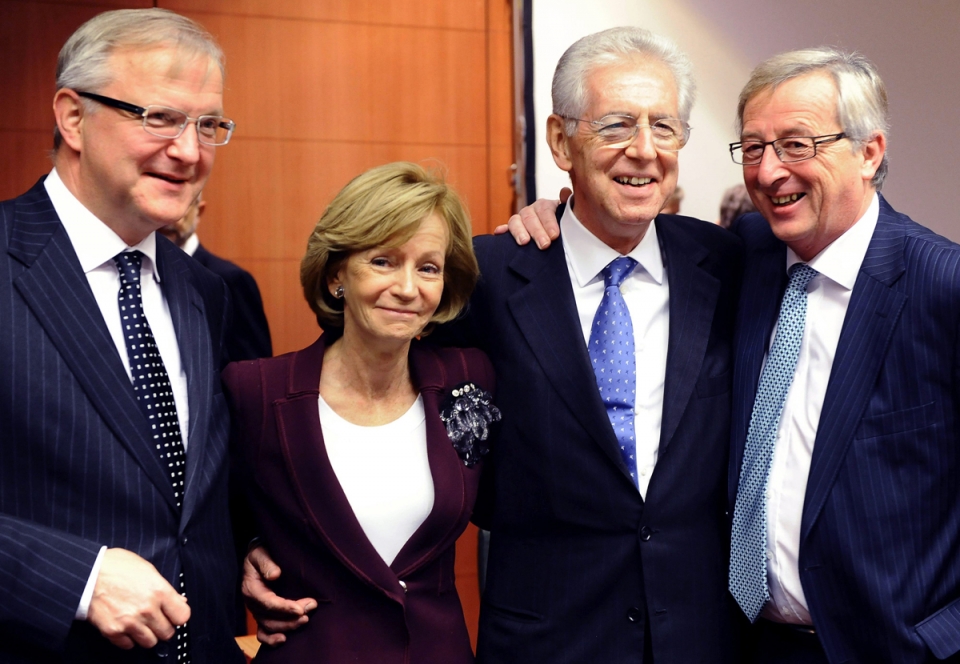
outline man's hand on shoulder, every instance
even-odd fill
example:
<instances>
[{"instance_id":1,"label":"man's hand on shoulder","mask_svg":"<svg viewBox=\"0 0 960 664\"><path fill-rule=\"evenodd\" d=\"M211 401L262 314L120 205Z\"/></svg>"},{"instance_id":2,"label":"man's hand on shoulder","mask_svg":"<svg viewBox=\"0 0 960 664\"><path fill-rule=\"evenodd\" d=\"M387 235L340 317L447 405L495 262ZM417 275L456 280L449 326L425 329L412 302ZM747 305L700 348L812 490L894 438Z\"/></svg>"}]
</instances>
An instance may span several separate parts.
<instances>
[{"instance_id":1,"label":"man's hand on shoulder","mask_svg":"<svg viewBox=\"0 0 960 664\"><path fill-rule=\"evenodd\" d=\"M151 563L134 553L124 549L112 548L106 550L95 585L86 620L92 624L113 644L124 649L130 649L137 645L151 649L161 640L166 641L174 635L176 627L187 622L191 611L186 599L175 590Z\"/></svg>"},{"instance_id":2,"label":"man's hand on shoulder","mask_svg":"<svg viewBox=\"0 0 960 664\"><path fill-rule=\"evenodd\" d=\"M510 217L507 224L501 225L495 228L494 234L499 235L509 231L519 245L525 245L533 238L537 246L542 250L548 248L553 240L559 237L560 231L558 222L556 218L556 211L560 203L567 201L572 193L570 189L564 187L560 193L560 200L539 199L532 204L523 208L519 212Z\"/></svg>"},{"instance_id":3,"label":"man's hand on shoulder","mask_svg":"<svg viewBox=\"0 0 960 664\"><path fill-rule=\"evenodd\" d=\"M311 598L303 598L296 600L281 598L268 587L267 582L276 580L282 572L269 555L263 546L257 546L250 550L244 561L242 592L247 606L258 623L257 639L263 644L273 646L283 643L286 639L284 632L293 631L309 621L307 613L317 608L317 601Z\"/></svg>"}]
</instances>

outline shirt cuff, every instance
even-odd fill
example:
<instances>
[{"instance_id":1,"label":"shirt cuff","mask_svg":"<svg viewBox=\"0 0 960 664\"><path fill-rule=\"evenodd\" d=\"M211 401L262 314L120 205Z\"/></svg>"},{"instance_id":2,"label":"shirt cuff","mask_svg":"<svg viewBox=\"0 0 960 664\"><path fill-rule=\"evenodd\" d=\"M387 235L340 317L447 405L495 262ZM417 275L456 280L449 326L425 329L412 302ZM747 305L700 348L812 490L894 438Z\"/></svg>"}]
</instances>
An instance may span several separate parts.
<instances>
[{"instance_id":1,"label":"shirt cuff","mask_svg":"<svg viewBox=\"0 0 960 664\"><path fill-rule=\"evenodd\" d=\"M105 552L108 548L104 545L100 550L90 573L88 580L81 597L80 602L75 615L75 620L83 621L87 620L90 604Z\"/></svg>"}]
</instances>

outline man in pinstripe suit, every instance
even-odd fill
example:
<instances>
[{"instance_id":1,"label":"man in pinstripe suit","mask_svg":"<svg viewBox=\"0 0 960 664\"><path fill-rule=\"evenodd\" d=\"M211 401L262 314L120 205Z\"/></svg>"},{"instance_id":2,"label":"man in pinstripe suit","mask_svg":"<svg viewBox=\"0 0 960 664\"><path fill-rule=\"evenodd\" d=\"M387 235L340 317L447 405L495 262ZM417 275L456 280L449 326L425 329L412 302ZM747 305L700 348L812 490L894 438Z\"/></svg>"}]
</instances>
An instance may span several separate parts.
<instances>
[{"instance_id":1,"label":"man in pinstripe suit","mask_svg":"<svg viewBox=\"0 0 960 664\"><path fill-rule=\"evenodd\" d=\"M873 65L860 56L824 48L784 53L758 65L741 94L738 113L741 141L730 146L734 161L743 164L744 181L759 212L740 219L737 230L745 245L745 269L736 336L731 464L729 480L733 535L730 589L748 617L746 662L770 664L840 662L913 664L960 660L960 393L960 248L895 211L878 193L886 173L887 109L885 88ZM771 392L767 378L780 367L776 337L797 327L779 312L790 267L801 262L817 271L805 289L806 304L794 369L785 371L785 394L764 418ZM764 425L771 434L760 490L748 481ZM755 539L740 524L750 518L758 524ZM743 572L752 555L758 562L753 575ZM747 505L763 506L748 517Z\"/></svg>"},{"instance_id":2,"label":"man in pinstripe suit","mask_svg":"<svg viewBox=\"0 0 960 664\"><path fill-rule=\"evenodd\" d=\"M160 658L197 663L243 661L231 633L236 566L227 505L226 450L229 422L219 383L225 299L225 284L153 231L180 218L207 180L217 147L227 142L233 125L222 116L223 67L221 50L198 24L170 12L155 9L106 12L81 27L61 50L54 106L56 126L53 171L21 197L0 204L0 477L0 662L147 662ZM143 373L128 352L117 301L122 278L113 257L131 250L139 251L142 307L158 349L176 409L171 420L186 455L181 488L154 443L145 402L130 383ZM171 414L168 403L155 406Z\"/></svg>"}]
</instances>

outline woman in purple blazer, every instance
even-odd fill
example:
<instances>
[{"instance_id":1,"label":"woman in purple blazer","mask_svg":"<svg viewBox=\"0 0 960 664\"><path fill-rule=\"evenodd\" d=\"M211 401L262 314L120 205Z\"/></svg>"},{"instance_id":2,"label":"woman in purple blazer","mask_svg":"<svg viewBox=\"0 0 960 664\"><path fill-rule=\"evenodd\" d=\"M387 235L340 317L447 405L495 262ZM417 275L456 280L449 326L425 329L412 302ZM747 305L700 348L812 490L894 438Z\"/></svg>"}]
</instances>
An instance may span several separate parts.
<instances>
[{"instance_id":1,"label":"woman in purple blazer","mask_svg":"<svg viewBox=\"0 0 960 664\"><path fill-rule=\"evenodd\" d=\"M399 163L378 167L354 179L334 199L312 233L300 271L304 293L325 333L307 349L277 357L229 365L223 376L235 418L235 473L246 492L254 529L283 573L272 586L279 596L315 598L317 607L303 626L287 634L283 645L262 648L256 662L454 664L474 662L454 578L455 543L471 516L490 424L500 416L490 399L494 373L486 356L474 349L439 349L419 340L434 324L454 319L467 302L478 275L467 214L457 195L438 178L415 164Z\"/></svg>"}]
</instances>

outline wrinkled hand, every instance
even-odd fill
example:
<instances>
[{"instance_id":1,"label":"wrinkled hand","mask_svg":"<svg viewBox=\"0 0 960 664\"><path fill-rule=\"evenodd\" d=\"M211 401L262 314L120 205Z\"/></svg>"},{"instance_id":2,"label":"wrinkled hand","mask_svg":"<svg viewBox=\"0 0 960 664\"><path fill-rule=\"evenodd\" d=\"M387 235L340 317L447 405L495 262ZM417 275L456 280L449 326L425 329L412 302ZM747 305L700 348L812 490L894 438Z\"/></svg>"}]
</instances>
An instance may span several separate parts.
<instances>
[{"instance_id":1,"label":"wrinkled hand","mask_svg":"<svg viewBox=\"0 0 960 664\"><path fill-rule=\"evenodd\" d=\"M276 580L282 572L269 555L264 547L258 545L248 553L244 561L242 592L247 606L258 623L257 639L264 644L274 646L283 643L286 639L284 632L292 631L308 622L309 618L306 614L317 607L317 601L311 598L302 598L298 600L291 600L279 597L268 587L267 582Z\"/></svg>"},{"instance_id":2,"label":"wrinkled hand","mask_svg":"<svg viewBox=\"0 0 960 664\"><path fill-rule=\"evenodd\" d=\"M175 634L175 627L187 623L191 612L186 599L175 590L151 563L130 551L118 548L106 549L94 588L87 619L113 644L124 649L130 649L137 645L151 649L161 640L167 641Z\"/></svg>"},{"instance_id":3,"label":"wrinkled hand","mask_svg":"<svg viewBox=\"0 0 960 664\"><path fill-rule=\"evenodd\" d=\"M550 246L551 241L559 237L559 225L556 218L556 211L559 205L558 201L549 199L539 199L531 205L522 208L519 212L510 217L507 224L496 227L493 234L502 234L509 231L520 246L528 243L532 236L537 246L542 250ZM569 188L564 187L560 193L560 202L566 202L572 193Z\"/></svg>"}]
</instances>

